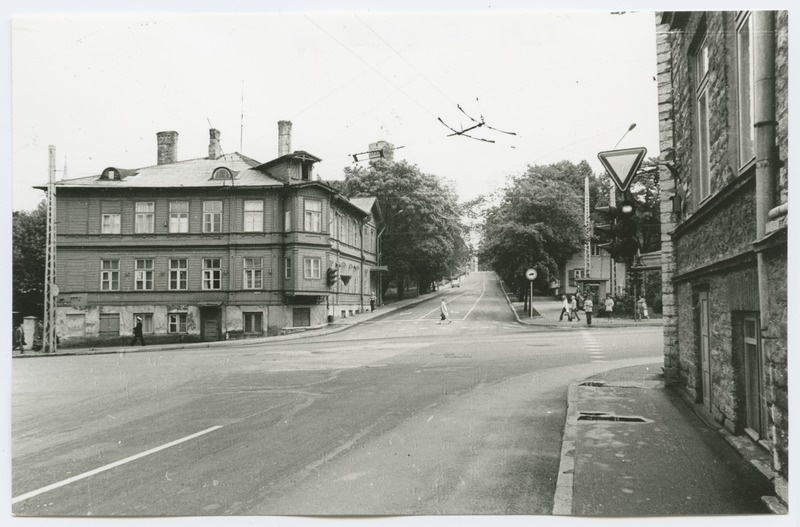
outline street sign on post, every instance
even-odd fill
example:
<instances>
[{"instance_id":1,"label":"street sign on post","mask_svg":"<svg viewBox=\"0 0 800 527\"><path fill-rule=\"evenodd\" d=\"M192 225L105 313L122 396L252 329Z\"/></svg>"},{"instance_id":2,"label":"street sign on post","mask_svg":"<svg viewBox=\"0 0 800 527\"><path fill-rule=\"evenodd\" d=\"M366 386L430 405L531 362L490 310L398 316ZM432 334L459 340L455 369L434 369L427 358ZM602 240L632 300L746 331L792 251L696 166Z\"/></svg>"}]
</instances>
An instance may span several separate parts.
<instances>
[{"instance_id":1,"label":"street sign on post","mask_svg":"<svg viewBox=\"0 0 800 527\"><path fill-rule=\"evenodd\" d=\"M533 308L532 304L533 298L533 282L537 276L537 272L534 268L529 268L525 273L525 277L529 280L530 284L530 294L529 298L530 318L533 318Z\"/></svg>"},{"instance_id":2,"label":"street sign on post","mask_svg":"<svg viewBox=\"0 0 800 527\"><path fill-rule=\"evenodd\" d=\"M598 153L598 158L608 172L617 187L621 192L625 192L628 188L636 172L639 168L646 154L646 148L642 147L617 150L605 151Z\"/></svg>"}]
</instances>

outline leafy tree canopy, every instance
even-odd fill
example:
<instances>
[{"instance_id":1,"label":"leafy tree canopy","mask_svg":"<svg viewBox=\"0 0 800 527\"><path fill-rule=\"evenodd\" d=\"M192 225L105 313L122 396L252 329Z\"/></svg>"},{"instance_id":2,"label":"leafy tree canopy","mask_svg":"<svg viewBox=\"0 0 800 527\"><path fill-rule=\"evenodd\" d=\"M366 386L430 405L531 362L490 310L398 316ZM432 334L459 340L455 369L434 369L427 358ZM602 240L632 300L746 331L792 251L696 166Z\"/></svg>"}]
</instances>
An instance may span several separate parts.
<instances>
[{"instance_id":1,"label":"leafy tree canopy","mask_svg":"<svg viewBox=\"0 0 800 527\"><path fill-rule=\"evenodd\" d=\"M45 262L46 223L47 217L46 204L43 200L34 211L14 211L12 217L12 273L13 277L12 292L13 310L24 316L37 316L41 318L43 313Z\"/></svg>"}]
</instances>

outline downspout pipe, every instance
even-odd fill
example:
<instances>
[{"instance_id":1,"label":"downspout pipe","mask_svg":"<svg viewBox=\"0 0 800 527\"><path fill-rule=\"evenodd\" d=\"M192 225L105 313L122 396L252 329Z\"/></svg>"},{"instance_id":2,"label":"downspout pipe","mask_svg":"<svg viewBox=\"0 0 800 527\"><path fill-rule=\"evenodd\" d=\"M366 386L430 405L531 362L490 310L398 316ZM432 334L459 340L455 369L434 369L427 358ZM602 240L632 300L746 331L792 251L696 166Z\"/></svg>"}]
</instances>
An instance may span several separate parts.
<instances>
[{"instance_id":1,"label":"downspout pipe","mask_svg":"<svg viewBox=\"0 0 800 527\"><path fill-rule=\"evenodd\" d=\"M754 113L756 172L756 241L765 237L769 212L775 201L776 143L775 88L775 11L754 11L753 16L754 50ZM768 291L768 275L763 252L757 252L757 257L760 321L762 332L768 329L769 296Z\"/></svg>"}]
</instances>

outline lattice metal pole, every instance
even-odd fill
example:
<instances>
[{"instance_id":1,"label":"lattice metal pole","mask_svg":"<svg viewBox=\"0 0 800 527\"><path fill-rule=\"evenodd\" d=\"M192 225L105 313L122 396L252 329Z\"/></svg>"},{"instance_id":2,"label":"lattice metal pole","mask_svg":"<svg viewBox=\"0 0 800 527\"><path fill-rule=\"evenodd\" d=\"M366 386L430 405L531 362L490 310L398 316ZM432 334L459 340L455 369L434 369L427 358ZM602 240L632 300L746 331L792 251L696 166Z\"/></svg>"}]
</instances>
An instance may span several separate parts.
<instances>
[{"instance_id":1,"label":"lattice metal pole","mask_svg":"<svg viewBox=\"0 0 800 527\"><path fill-rule=\"evenodd\" d=\"M54 353L57 347L56 328L56 310L55 301L58 291L56 284L56 206L55 183L55 146L49 145L49 178L47 196L47 218L46 241L44 319L42 340L43 351L47 353Z\"/></svg>"},{"instance_id":2,"label":"lattice metal pole","mask_svg":"<svg viewBox=\"0 0 800 527\"><path fill-rule=\"evenodd\" d=\"M589 278L591 273L591 235L589 193L589 177L587 173L585 178L584 193L584 235L585 239L584 250L584 278Z\"/></svg>"}]
</instances>

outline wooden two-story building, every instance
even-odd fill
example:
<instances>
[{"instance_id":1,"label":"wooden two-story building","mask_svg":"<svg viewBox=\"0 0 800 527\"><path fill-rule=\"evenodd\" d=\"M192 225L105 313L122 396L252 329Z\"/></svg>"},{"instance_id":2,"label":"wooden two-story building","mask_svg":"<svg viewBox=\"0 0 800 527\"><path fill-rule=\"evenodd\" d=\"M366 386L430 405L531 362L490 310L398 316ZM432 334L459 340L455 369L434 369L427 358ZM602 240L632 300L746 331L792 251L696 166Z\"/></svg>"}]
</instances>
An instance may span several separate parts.
<instances>
[{"instance_id":1,"label":"wooden two-story building","mask_svg":"<svg viewBox=\"0 0 800 527\"><path fill-rule=\"evenodd\" d=\"M313 176L314 166L320 159L304 151L290 152L291 122L279 122L279 157L263 164L239 153L221 154L219 130L211 129L208 157L177 161L178 132L158 132L158 164L136 169L109 166L98 175L61 181L56 184L57 210L57 333L62 345L80 345L99 341L120 342L131 337L137 317L142 319L145 341L213 340L280 333L291 328L318 326L369 309L371 293L378 293L378 239L380 211L373 197L348 199Z\"/></svg>"}]
</instances>

